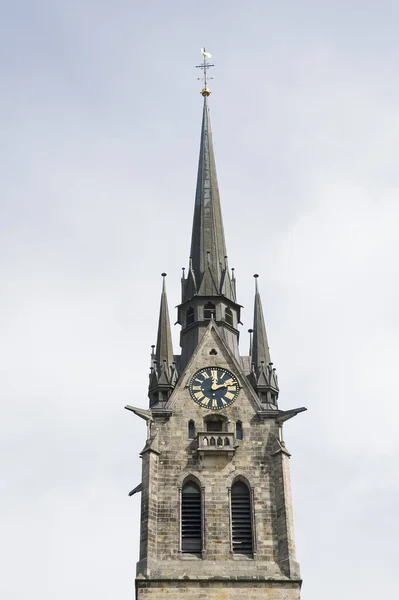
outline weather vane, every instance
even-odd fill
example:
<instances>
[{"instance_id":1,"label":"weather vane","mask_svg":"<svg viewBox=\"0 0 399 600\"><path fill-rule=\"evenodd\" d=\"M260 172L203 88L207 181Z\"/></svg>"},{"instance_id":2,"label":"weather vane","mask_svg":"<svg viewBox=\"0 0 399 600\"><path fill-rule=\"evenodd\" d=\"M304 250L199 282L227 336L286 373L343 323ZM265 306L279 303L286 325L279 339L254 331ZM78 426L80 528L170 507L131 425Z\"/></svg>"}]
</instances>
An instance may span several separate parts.
<instances>
[{"instance_id":1,"label":"weather vane","mask_svg":"<svg viewBox=\"0 0 399 600\"><path fill-rule=\"evenodd\" d=\"M196 68L199 68L203 70L203 77L198 77L198 80L204 80L204 87L200 93L204 96L209 96L211 92L210 91L207 85L209 79L214 79L211 77L207 78L207 73L210 68L215 66L207 61L207 58L211 58L213 56L208 52L207 52L205 48L201 48L201 54L203 57L203 62L201 65L197 65Z\"/></svg>"}]
</instances>

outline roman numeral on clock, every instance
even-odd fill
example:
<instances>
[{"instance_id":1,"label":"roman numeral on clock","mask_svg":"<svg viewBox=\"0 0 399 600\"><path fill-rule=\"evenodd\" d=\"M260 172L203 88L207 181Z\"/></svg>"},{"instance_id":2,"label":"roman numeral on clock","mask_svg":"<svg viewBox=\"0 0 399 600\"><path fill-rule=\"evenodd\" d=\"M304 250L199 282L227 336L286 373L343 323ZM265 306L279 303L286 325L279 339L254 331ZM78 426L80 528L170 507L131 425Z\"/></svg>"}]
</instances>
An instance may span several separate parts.
<instances>
[{"instance_id":1,"label":"roman numeral on clock","mask_svg":"<svg viewBox=\"0 0 399 600\"><path fill-rule=\"evenodd\" d=\"M235 375L223 367L210 366L201 369L194 374L189 385L189 392L193 400L204 409L216 411L229 407L236 399L240 389L240 385Z\"/></svg>"}]
</instances>

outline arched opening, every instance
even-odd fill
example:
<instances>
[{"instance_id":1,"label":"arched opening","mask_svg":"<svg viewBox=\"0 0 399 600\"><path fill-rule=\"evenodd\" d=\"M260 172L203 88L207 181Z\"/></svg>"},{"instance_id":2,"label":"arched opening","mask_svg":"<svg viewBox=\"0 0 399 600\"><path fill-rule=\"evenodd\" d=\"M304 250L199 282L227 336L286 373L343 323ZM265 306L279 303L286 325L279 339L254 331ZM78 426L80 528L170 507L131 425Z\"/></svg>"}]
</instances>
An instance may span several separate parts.
<instances>
[{"instance_id":1,"label":"arched opening","mask_svg":"<svg viewBox=\"0 0 399 600\"><path fill-rule=\"evenodd\" d=\"M210 320L211 318L215 319L216 317L216 311L215 306L213 303L209 302L204 306L204 320Z\"/></svg>"},{"instance_id":2,"label":"arched opening","mask_svg":"<svg viewBox=\"0 0 399 600\"><path fill-rule=\"evenodd\" d=\"M241 421L237 421L236 424L236 439L239 440L243 440L243 429Z\"/></svg>"},{"instance_id":3,"label":"arched opening","mask_svg":"<svg viewBox=\"0 0 399 600\"><path fill-rule=\"evenodd\" d=\"M189 307L186 313L186 326L188 326L194 323L194 309L193 307Z\"/></svg>"},{"instance_id":4,"label":"arched opening","mask_svg":"<svg viewBox=\"0 0 399 600\"><path fill-rule=\"evenodd\" d=\"M201 498L201 492L199 486L192 481L188 481L184 486L182 490L181 528L182 542L181 546L184 553L191 553L196 554L202 552L202 521Z\"/></svg>"},{"instance_id":5,"label":"arched opening","mask_svg":"<svg viewBox=\"0 0 399 600\"><path fill-rule=\"evenodd\" d=\"M225 319L226 323L232 326L233 326L233 315L232 311L228 306L225 310Z\"/></svg>"},{"instance_id":6,"label":"arched opening","mask_svg":"<svg viewBox=\"0 0 399 600\"><path fill-rule=\"evenodd\" d=\"M195 438L195 424L193 420L190 420L188 423L188 439L192 440L193 439Z\"/></svg>"},{"instance_id":7,"label":"arched opening","mask_svg":"<svg viewBox=\"0 0 399 600\"><path fill-rule=\"evenodd\" d=\"M250 555L253 553L252 532L251 505L249 488L241 481L237 481L232 487L231 492L231 505L232 527L232 545L233 553L239 554Z\"/></svg>"}]
</instances>

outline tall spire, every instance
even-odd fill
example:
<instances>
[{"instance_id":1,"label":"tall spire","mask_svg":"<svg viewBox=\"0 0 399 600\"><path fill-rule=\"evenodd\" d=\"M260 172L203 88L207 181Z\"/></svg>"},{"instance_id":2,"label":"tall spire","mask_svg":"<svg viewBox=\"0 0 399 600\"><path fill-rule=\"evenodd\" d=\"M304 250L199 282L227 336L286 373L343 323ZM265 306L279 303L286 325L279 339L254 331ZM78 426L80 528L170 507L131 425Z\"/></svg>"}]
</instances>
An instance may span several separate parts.
<instances>
[{"instance_id":1,"label":"tall spire","mask_svg":"<svg viewBox=\"0 0 399 600\"><path fill-rule=\"evenodd\" d=\"M204 99L199 162L192 233L189 273L183 291L183 303L195 294L203 296L209 296L222 294L231 300L235 302L235 291L228 268L226 248L214 154L208 103L209 90L205 88L202 92Z\"/></svg>"},{"instance_id":2,"label":"tall spire","mask_svg":"<svg viewBox=\"0 0 399 600\"><path fill-rule=\"evenodd\" d=\"M155 359L159 365L162 365L165 360L169 368L174 361L171 331L167 299L166 288L166 273L162 273L163 280L160 307L158 327L157 341L155 353Z\"/></svg>"},{"instance_id":3,"label":"tall spire","mask_svg":"<svg viewBox=\"0 0 399 600\"><path fill-rule=\"evenodd\" d=\"M180 345L182 350L179 368L184 369L197 347L209 324L209 320L213 318L220 333L235 356L239 356L238 342L241 306L236 302L236 282L233 269L229 271L216 170L208 103L210 92L207 83L207 71L213 66L206 61L211 55L203 48L201 52L203 59L203 64L197 66L203 70L203 80L205 85L201 92L203 99L203 110L199 159L189 265L187 273L183 268L182 285L182 300L178 308L178 321L181 325Z\"/></svg>"},{"instance_id":4,"label":"tall spire","mask_svg":"<svg viewBox=\"0 0 399 600\"><path fill-rule=\"evenodd\" d=\"M277 406L278 393L279 391L276 371L271 361L261 300L258 285L258 279L259 275L255 273L255 289L254 312L253 330L251 331L252 339L250 347L251 353L252 371L249 378L253 386L257 392L264 406L268 408L273 408Z\"/></svg>"}]
</instances>

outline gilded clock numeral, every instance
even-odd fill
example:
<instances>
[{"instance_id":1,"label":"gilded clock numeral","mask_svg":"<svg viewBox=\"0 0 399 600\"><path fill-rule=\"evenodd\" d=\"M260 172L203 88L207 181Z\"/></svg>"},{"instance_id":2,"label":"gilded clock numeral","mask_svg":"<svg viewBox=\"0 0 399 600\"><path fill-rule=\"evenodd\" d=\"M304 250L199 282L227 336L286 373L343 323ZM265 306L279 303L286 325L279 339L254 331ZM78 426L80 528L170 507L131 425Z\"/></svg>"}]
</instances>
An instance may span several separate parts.
<instances>
[{"instance_id":1,"label":"gilded clock numeral","mask_svg":"<svg viewBox=\"0 0 399 600\"><path fill-rule=\"evenodd\" d=\"M193 385L192 388L193 392L195 390L201 390L201 386L199 385Z\"/></svg>"},{"instance_id":2,"label":"gilded clock numeral","mask_svg":"<svg viewBox=\"0 0 399 600\"><path fill-rule=\"evenodd\" d=\"M236 386L229 386L228 385L227 390L232 392L236 392Z\"/></svg>"},{"instance_id":3,"label":"gilded clock numeral","mask_svg":"<svg viewBox=\"0 0 399 600\"><path fill-rule=\"evenodd\" d=\"M227 403L224 399L225 398L220 398L220 400L224 407L225 405L226 407Z\"/></svg>"},{"instance_id":4,"label":"gilded clock numeral","mask_svg":"<svg viewBox=\"0 0 399 600\"><path fill-rule=\"evenodd\" d=\"M193 395L199 400L203 400L201 399L204 398L204 394L201 392L197 392Z\"/></svg>"},{"instance_id":5,"label":"gilded clock numeral","mask_svg":"<svg viewBox=\"0 0 399 600\"><path fill-rule=\"evenodd\" d=\"M215 398L213 399L212 400L212 408L218 408L218 402Z\"/></svg>"},{"instance_id":6,"label":"gilded clock numeral","mask_svg":"<svg viewBox=\"0 0 399 600\"><path fill-rule=\"evenodd\" d=\"M205 379L209 379L210 377L208 373L204 371L204 372L201 373L201 374L204 378Z\"/></svg>"},{"instance_id":7,"label":"gilded clock numeral","mask_svg":"<svg viewBox=\"0 0 399 600\"><path fill-rule=\"evenodd\" d=\"M217 370L212 370L211 373L212 378L217 380L218 377Z\"/></svg>"},{"instance_id":8,"label":"gilded clock numeral","mask_svg":"<svg viewBox=\"0 0 399 600\"><path fill-rule=\"evenodd\" d=\"M235 395L234 394L230 392L226 392L225 396L223 396L229 400L232 400L233 399Z\"/></svg>"}]
</instances>

